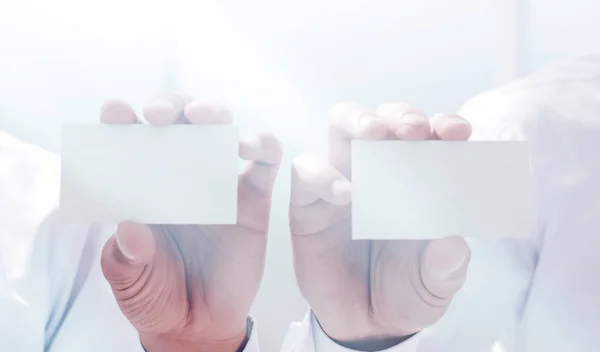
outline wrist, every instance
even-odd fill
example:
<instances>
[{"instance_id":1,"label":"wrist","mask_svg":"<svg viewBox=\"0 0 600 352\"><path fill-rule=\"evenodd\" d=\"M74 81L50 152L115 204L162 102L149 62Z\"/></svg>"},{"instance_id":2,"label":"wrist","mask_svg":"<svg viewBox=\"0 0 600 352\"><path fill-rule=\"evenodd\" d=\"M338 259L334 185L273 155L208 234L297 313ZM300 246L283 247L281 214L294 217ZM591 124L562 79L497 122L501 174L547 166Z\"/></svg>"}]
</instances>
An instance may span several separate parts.
<instances>
[{"instance_id":1,"label":"wrist","mask_svg":"<svg viewBox=\"0 0 600 352\"><path fill-rule=\"evenodd\" d=\"M245 329L235 334L230 337L217 340L214 339L190 338L179 336L148 334L140 334L140 340L145 352L148 352L239 352L243 351L250 338L253 326L253 320L248 317Z\"/></svg>"}]
</instances>

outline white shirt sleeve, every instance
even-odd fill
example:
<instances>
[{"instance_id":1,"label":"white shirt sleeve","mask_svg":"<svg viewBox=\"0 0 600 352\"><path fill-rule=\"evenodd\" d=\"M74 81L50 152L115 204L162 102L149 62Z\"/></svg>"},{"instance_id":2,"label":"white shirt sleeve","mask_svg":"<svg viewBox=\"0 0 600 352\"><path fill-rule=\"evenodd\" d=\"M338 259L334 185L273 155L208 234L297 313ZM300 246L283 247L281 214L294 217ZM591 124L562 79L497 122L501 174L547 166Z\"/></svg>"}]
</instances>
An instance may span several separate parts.
<instances>
[{"instance_id":1,"label":"white shirt sleeve","mask_svg":"<svg viewBox=\"0 0 600 352\"><path fill-rule=\"evenodd\" d=\"M314 352L320 352L324 351L329 352L354 352L357 350L352 350L341 346L333 341L332 339L327 336L318 322L314 314L310 313L310 329L312 330L314 342ZM420 334L417 334L397 345L385 350L380 351L382 352L413 352L417 351L417 346Z\"/></svg>"},{"instance_id":2,"label":"white shirt sleeve","mask_svg":"<svg viewBox=\"0 0 600 352\"><path fill-rule=\"evenodd\" d=\"M56 283L51 281L48 275L50 264L47 242L39 233L38 228L47 215L56 205L58 197L59 165L57 158L35 146L25 143L1 131L0 132L0 207L2 214L0 221L0 340L1 350L14 351L43 351L47 343L47 327L51 315L59 315L53 309L52 301L54 297Z\"/></svg>"},{"instance_id":3,"label":"white shirt sleeve","mask_svg":"<svg viewBox=\"0 0 600 352\"><path fill-rule=\"evenodd\" d=\"M285 339L282 352L364 352L346 348L336 343L326 335L312 312L307 313L302 322L297 323L293 323ZM416 352L419 339L419 334L418 334L399 344L380 352Z\"/></svg>"},{"instance_id":4,"label":"white shirt sleeve","mask_svg":"<svg viewBox=\"0 0 600 352\"><path fill-rule=\"evenodd\" d=\"M260 352L258 340L258 335L256 323L250 318L252 322L250 329L251 329L249 339L243 351L244 352Z\"/></svg>"}]
</instances>

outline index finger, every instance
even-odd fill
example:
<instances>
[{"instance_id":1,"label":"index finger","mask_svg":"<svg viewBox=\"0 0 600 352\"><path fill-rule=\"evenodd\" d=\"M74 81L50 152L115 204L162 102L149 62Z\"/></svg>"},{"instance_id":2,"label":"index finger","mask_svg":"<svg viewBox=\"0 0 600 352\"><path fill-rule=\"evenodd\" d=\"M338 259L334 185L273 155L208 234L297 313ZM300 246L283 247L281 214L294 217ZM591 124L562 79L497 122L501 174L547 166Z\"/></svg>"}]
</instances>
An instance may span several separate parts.
<instances>
[{"instance_id":1,"label":"index finger","mask_svg":"<svg viewBox=\"0 0 600 352\"><path fill-rule=\"evenodd\" d=\"M116 99L112 99L107 101L102 105L100 115L100 122L107 124L133 124L138 123L138 119L135 112L131 106L125 102L121 100Z\"/></svg>"},{"instance_id":2,"label":"index finger","mask_svg":"<svg viewBox=\"0 0 600 352\"><path fill-rule=\"evenodd\" d=\"M186 123L183 112L188 103L190 103L192 99L190 95L184 92L178 91L172 91L161 95L152 101L144 107L143 112L144 119L150 124L154 126L167 126L176 123Z\"/></svg>"},{"instance_id":3,"label":"index finger","mask_svg":"<svg viewBox=\"0 0 600 352\"><path fill-rule=\"evenodd\" d=\"M345 103L334 106L331 110L329 116L329 164L338 170L346 177L350 180L351 174L351 141L354 139L362 139L369 140L385 138L389 133L388 127L384 119L377 117L372 109L358 104L350 103Z\"/></svg>"},{"instance_id":4,"label":"index finger","mask_svg":"<svg viewBox=\"0 0 600 352\"><path fill-rule=\"evenodd\" d=\"M430 118L431 133L432 139L452 141L462 141L467 140L470 138L472 130L470 123L466 119L461 116L453 114L436 114Z\"/></svg>"}]
</instances>

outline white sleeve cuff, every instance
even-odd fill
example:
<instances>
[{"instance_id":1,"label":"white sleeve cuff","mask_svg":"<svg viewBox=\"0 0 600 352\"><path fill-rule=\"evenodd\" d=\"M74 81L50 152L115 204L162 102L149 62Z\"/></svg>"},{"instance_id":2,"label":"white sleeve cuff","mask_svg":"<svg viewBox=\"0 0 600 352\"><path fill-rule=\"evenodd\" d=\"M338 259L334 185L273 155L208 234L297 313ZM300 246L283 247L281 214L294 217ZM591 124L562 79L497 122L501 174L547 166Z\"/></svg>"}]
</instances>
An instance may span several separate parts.
<instances>
[{"instance_id":1,"label":"white sleeve cuff","mask_svg":"<svg viewBox=\"0 0 600 352\"><path fill-rule=\"evenodd\" d=\"M259 352L258 334L256 325L254 321L250 316L248 320L250 324L248 329L250 329L249 334L249 339L243 351L244 352Z\"/></svg>"},{"instance_id":2,"label":"white sleeve cuff","mask_svg":"<svg viewBox=\"0 0 600 352\"><path fill-rule=\"evenodd\" d=\"M352 350L339 345L326 335L312 312L310 312L310 322L312 334L314 342L314 352L359 352L361 351ZM419 338L419 334L417 334L397 345L385 350L379 352L416 352Z\"/></svg>"}]
</instances>

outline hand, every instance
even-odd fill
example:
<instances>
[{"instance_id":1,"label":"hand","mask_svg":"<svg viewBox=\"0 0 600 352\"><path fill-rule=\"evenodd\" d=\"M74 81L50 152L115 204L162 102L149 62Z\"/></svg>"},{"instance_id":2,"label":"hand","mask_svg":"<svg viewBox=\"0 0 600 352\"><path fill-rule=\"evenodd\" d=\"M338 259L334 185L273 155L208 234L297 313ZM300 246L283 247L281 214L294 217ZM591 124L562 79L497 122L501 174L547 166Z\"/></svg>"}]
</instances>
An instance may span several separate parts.
<instances>
[{"instance_id":1,"label":"hand","mask_svg":"<svg viewBox=\"0 0 600 352\"><path fill-rule=\"evenodd\" d=\"M457 115L437 115L428 120L421 111L404 103L388 103L374 110L355 104L344 104L334 107L331 112L329 138L329 161L324 163L312 155L303 155L296 159L293 165L290 219L296 276L300 289L327 335L346 347L362 350L365 342L372 349L388 348L437 321L445 312L453 297L465 280L470 253L465 240L455 237L431 241L415 240L391 241L353 241L351 235L351 139L379 140L390 139L413 140L437 139L448 140L467 140L472 130L467 121Z\"/></svg>"},{"instance_id":2,"label":"hand","mask_svg":"<svg viewBox=\"0 0 600 352\"><path fill-rule=\"evenodd\" d=\"M277 174L282 153L279 141L272 134L258 134L242 140L239 147L240 158L251 161L239 178L238 203L238 221L236 225L202 226L147 225L127 222L119 224L116 232L105 245L102 255L103 272L123 313L139 332L142 344L148 352L173 351L217 351L221 352L236 351L246 338L246 319L261 282L264 268L272 189ZM223 107L201 102L193 102L184 94L173 93L163 99L158 100L144 109L144 116L150 124L160 126L176 123L211 124L231 124L231 116ZM101 118L102 123L120 124L140 123L132 108L122 101L109 101L102 107ZM160 163L156 170L160 173Z\"/></svg>"}]
</instances>

